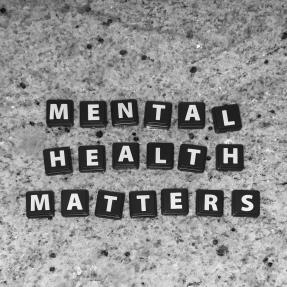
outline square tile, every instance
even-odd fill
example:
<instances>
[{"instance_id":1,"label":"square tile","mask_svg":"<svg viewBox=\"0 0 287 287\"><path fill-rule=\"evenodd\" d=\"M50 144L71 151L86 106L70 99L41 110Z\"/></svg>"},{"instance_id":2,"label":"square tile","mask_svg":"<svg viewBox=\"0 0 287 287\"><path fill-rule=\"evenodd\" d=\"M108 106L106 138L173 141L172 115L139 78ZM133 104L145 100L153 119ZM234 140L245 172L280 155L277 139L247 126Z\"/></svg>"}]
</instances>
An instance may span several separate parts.
<instances>
[{"instance_id":1,"label":"square tile","mask_svg":"<svg viewBox=\"0 0 287 287\"><path fill-rule=\"evenodd\" d=\"M118 126L122 125L133 126L138 125L139 121L137 100L131 99L129 100L117 100L111 101L111 105L112 123L113 126Z\"/></svg>"},{"instance_id":2,"label":"square tile","mask_svg":"<svg viewBox=\"0 0 287 287\"><path fill-rule=\"evenodd\" d=\"M61 213L63 217L81 217L88 216L89 214L89 194L88 190L62 190L61 195Z\"/></svg>"},{"instance_id":3,"label":"square tile","mask_svg":"<svg viewBox=\"0 0 287 287\"><path fill-rule=\"evenodd\" d=\"M46 103L46 122L48 127L59 127L61 126L66 127L70 127L74 125L74 104L72 100L48 100Z\"/></svg>"},{"instance_id":4,"label":"square tile","mask_svg":"<svg viewBox=\"0 0 287 287\"><path fill-rule=\"evenodd\" d=\"M232 193L232 215L236 217L258 217L260 214L260 192L256 190L233 190Z\"/></svg>"},{"instance_id":5,"label":"square tile","mask_svg":"<svg viewBox=\"0 0 287 287\"><path fill-rule=\"evenodd\" d=\"M52 191L30 191L26 193L26 214L28 218L45 218L52 219L54 216L55 209L54 198L54 192Z\"/></svg>"},{"instance_id":6,"label":"square tile","mask_svg":"<svg viewBox=\"0 0 287 287\"><path fill-rule=\"evenodd\" d=\"M129 193L129 195L130 217L134 218L149 217L156 217L157 215L157 207L156 192L154 191L133 191Z\"/></svg>"},{"instance_id":7,"label":"square tile","mask_svg":"<svg viewBox=\"0 0 287 287\"><path fill-rule=\"evenodd\" d=\"M108 218L115 219L120 219L122 218L123 208L125 197L125 193L113 192L101 190L99 190L97 197L96 207L95 211L95 215L98 217Z\"/></svg>"},{"instance_id":8,"label":"square tile","mask_svg":"<svg viewBox=\"0 0 287 287\"><path fill-rule=\"evenodd\" d=\"M233 104L229 105L219 106L212 108L212 115L213 119L214 129L216 133L221 133L228 132L237 131L241 130L242 126L241 117L239 107L237 104Z\"/></svg>"},{"instance_id":9,"label":"square tile","mask_svg":"<svg viewBox=\"0 0 287 287\"><path fill-rule=\"evenodd\" d=\"M113 143L112 150L112 164L114 169L138 169L139 167L139 144L137 143Z\"/></svg>"},{"instance_id":10,"label":"square tile","mask_svg":"<svg viewBox=\"0 0 287 287\"><path fill-rule=\"evenodd\" d=\"M71 153L71 151L69 147L59 147L61 148L57 148L45 149L43 152L45 171L47 175L51 175L68 174L73 172Z\"/></svg>"},{"instance_id":11,"label":"square tile","mask_svg":"<svg viewBox=\"0 0 287 287\"><path fill-rule=\"evenodd\" d=\"M147 101L145 105L144 122L144 126L148 128L159 129L169 129L171 124L172 110L172 104L167 102L149 101Z\"/></svg>"},{"instance_id":12,"label":"square tile","mask_svg":"<svg viewBox=\"0 0 287 287\"><path fill-rule=\"evenodd\" d=\"M147 146L147 168L150 169L165 169L163 170L173 169L174 163L174 145L171 143L148 143Z\"/></svg>"},{"instance_id":13,"label":"square tile","mask_svg":"<svg viewBox=\"0 0 287 287\"><path fill-rule=\"evenodd\" d=\"M81 146L78 148L79 164L79 171L82 172L104 172L106 169L106 157L105 146L103 145L91 145L89 146Z\"/></svg>"},{"instance_id":14,"label":"square tile","mask_svg":"<svg viewBox=\"0 0 287 287\"><path fill-rule=\"evenodd\" d=\"M202 190L202 189L196 191L196 215L201 216L207 216L220 217L223 215L224 203L224 194L222 190Z\"/></svg>"},{"instance_id":15,"label":"square tile","mask_svg":"<svg viewBox=\"0 0 287 287\"><path fill-rule=\"evenodd\" d=\"M207 147L203 146L194 145L188 144L182 144L180 147L178 163L178 169L182 171L187 171L199 173L203 173L205 169L206 160L207 152Z\"/></svg>"},{"instance_id":16,"label":"square tile","mask_svg":"<svg viewBox=\"0 0 287 287\"><path fill-rule=\"evenodd\" d=\"M89 127L101 128L106 127L107 123L107 105L105 101L81 101L80 104L80 126L83 128L91 128Z\"/></svg>"},{"instance_id":17,"label":"square tile","mask_svg":"<svg viewBox=\"0 0 287 287\"><path fill-rule=\"evenodd\" d=\"M216 146L216 169L219 171L242 171L244 168L244 149L243 145L237 144L220 144Z\"/></svg>"},{"instance_id":18,"label":"square tile","mask_svg":"<svg viewBox=\"0 0 287 287\"><path fill-rule=\"evenodd\" d=\"M161 192L161 211L163 215L187 215L189 212L189 205L188 190L186 189L163 189Z\"/></svg>"},{"instance_id":19,"label":"square tile","mask_svg":"<svg viewBox=\"0 0 287 287\"><path fill-rule=\"evenodd\" d=\"M203 129L205 126L205 103L201 102L180 102L178 106L178 128L181 129Z\"/></svg>"}]
</instances>

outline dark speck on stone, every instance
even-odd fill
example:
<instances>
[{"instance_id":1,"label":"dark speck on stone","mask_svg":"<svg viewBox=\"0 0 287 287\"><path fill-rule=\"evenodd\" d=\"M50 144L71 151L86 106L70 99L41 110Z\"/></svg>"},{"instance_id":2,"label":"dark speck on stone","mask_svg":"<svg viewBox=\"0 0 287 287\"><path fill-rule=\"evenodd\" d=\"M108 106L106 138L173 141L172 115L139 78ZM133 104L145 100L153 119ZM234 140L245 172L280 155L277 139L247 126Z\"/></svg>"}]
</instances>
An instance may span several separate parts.
<instances>
[{"instance_id":1,"label":"dark speck on stone","mask_svg":"<svg viewBox=\"0 0 287 287\"><path fill-rule=\"evenodd\" d=\"M267 265L270 267L272 267L273 263L271 262L270 261Z\"/></svg>"},{"instance_id":2,"label":"dark speck on stone","mask_svg":"<svg viewBox=\"0 0 287 287\"><path fill-rule=\"evenodd\" d=\"M283 40L287 39L287 32L283 32L282 37L281 35L281 40Z\"/></svg>"},{"instance_id":3,"label":"dark speck on stone","mask_svg":"<svg viewBox=\"0 0 287 287\"><path fill-rule=\"evenodd\" d=\"M54 253L50 253L49 257L50 255L50 258L55 258L56 256L56 254Z\"/></svg>"},{"instance_id":4,"label":"dark speck on stone","mask_svg":"<svg viewBox=\"0 0 287 287\"><path fill-rule=\"evenodd\" d=\"M134 141L137 141L135 142L139 141L139 138L138 137L134 137Z\"/></svg>"},{"instance_id":5,"label":"dark speck on stone","mask_svg":"<svg viewBox=\"0 0 287 287\"><path fill-rule=\"evenodd\" d=\"M35 101L35 103L38 107L40 104L40 102L39 101Z\"/></svg>"},{"instance_id":6,"label":"dark speck on stone","mask_svg":"<svg viewBox=\"0 0 287 287\"><path fill-rule=\"evenodd\" d=\"M233 226L231 229L232 232L235 232L236 230Z\"/></svg>"},{"instance_id":7,"label":"dark speck on stone","mask_svg":"<svg viewBox=\"0 0 287 287\"><path fill-rule=\"evenodd\" d=\"M97 138L101 138L103 136L103 132L101 131L97 131L96 134Z\"/></svg>"},{"instance_id":8,"label":"dark speck on stone","mask_svg":"<svg viewBox=\"0 0 287 287\"><path fill-rule=\"evenodd\" d=\"M113 20L111 19L109 19L101 24L105 25L103 26L110 26L112 24Z\"/></svg>"},{"instance_id":9,"label":"dark speck on stone","mask_svg":"<svg viewBox=\"0 0 287 287\"><path fill-rule=\"evenodd\" d=\"M130 252L125 252L124 256L125 255L127 257L131 256L130 255Z\"/></svg>"},{"instance_id":10,"label":"dark speck on stone","mask_svg":"<svg viewBox=\"0 0 287 287\"><path fill-rule=\"evenodd\" d=\"M195 138L195 135L193 133L189 133L189 139L191 139L191 140Z\"/></svg>"},{"instance_id":11,"label":"dark speck on stone","mask_svg":"<svg viewBox=\"0 0 287 287\"><path fill-rule=\"evenodd\" d=\"M210 126L209 125L208 130L212 131L210 130L213 130L213 128L214 127Z\"/></svg>"},{"instance_id":12,"label":"dark speck on stone","mask_svg":"<svg viewBox=\"0 0 287 287\"><path fill-rule=\"evenodd\" d=\"M121 54L123 56L127 54L127 51L125 50L120 50L119 54L120 52L120 56Z\"/></svg>"},{"instance_id":13,"label":"dark speck on stone","mask_svg":"<svg viewBox=\"0 0 287 287\"><path fill-rule=\"evenodd\" d=\"M214 239L212 243L214 244L212 245L217 245L218 244L218 240L216 239Z\"/></svg>"},{"instance_id":14,"label":"dark speck on stone","mask_svg":"<svg viewBox=\"0 0 287 287\"><path fill-rule=\"evenodd\" d=\"M264 62L264 64L268 64L269 62L267 58Z\"/></svg>"},{"instance_id":15,"label":"dark speck on stone","mask_svg":"<svg viewBox=\"0 0 287 287\"><path fill-rule=\"evenodd\" d=\"M70 132L70 128L66 127L65 128L65 132L69 133Z\"/></svg>"},{"instance_id":16,"label":"dark speck on stone","mask_svg":"<svg viewBox=\"0 0 287 287\"><path fill-rule=\"evenodd\" d=\"M104 41L105 40L101 37L98 37L97 40L99 43L103 43Z\"/></svg>"},{"instance_id":17,"label":"dark speck on stone","mask_svg":"<svg viewBox=\"0 0 287 287\"><path fill-rule=\"evenodd\" d=\"M193 32L194 31L191 30L187 31L186 36L186 38L191 39L193 38Z\"/></svg>"},{"instance_id":18,"label":"dark speck on stone","mask_svg":"<svg viewBox=\"0 0 287 287\"><path fill-rule=\"evenodd\" d=\"M141 60L146 60L147 58L147 56L146 55L142 55L141 58Z\"/></svg>"},{"instance_id":19,"label":"dark speck on stone","mask_svg":"<svg viewBox=\"0 0 287 287\"><path fill-rule=\"evenodd\" d=\"M87 44L86 48L87 46L87 49L92 49L92 45L91 44Z\"/></svg>"},{"instance_id":20,"label":"dark speck on stone","mask_svg":"<svg viewBox=\"0 0 287 287\"><path fill-rule=\"evenodd\" d=\"M133 132L132 135L135 136L136 136L136 132Z\"/></svg>"},{"instance_id":21,"label":"dark speck on stone","mask_svg":"<svg viewBox=\"0 0 287 287\"><path fill-rule=\"evenodd\" d=\"M210 158L212 157L208 156L205 158L209 161L212 159Z\"/></svg>"},{"instance_id":22,"label":"dark speck on stone","mask_svg":"<svg viewBox=\"0 0 287 287\"><path fill-rule=\"evenodd\" d=\"M265 263L268 261L268 257L265 257L263 260L264 264Z\"/></svg>"},{"instance_id":23,"label":"dark speck on stone","mask_svg":"<svg viewBox=\"0 0 287 287\"><path fill-rule=\"evenodd\" d=\"M221 246L220 245L216 251L217 255L219 256L223 256L227 254L228 252L228 248L226 246L222 245Z\"/></svg>"},{"instance_id":24,"label":"dark speck on stone","mask_svg":"<svg viewBox=\"0 0 287 287\"><path fill-rule=\"evenodd\" d=\"M101 253L101 255L108 256L108 251L106 250L102 250Z\"/></svg>"},{"instance_id":25,"label":"dark speck on stone","mask_svg":"<svg viewBox=\"0 0 287 287\"><path fill-rule=\"evenodd\" d=\"M257 118L261 118L261 114L259 114L258 113Z\"/></svg>"},{"instance_id":26,"label":"dark speck on stone","mask_svg":"<svg viewBox=\"0 0 287 287\"><path fill-rule=\"evenodd\" d=\"M190 68L190 73L194 74L195 73L197 72L197 68L194 66Z\"/></svg>"},{"instance_id":27,"label":"dark speck on stone","mask_svg":"<svg viewBox=\"0 0 287 287\"><path fill-rule=\"evenodd\" d=\"M34 126L36 124L32 121L31 121L28 123L32 126Z\"/></svg>"},{"instance_id":28,"label":"dark speck on stone","mask_svg":"<svg viewBox=\"0 0 287 287\"><path fill-rule=\"evenodd\" d=\"M22 82L21 81L20 86L23 90L24 89L26 88L26 84Z\"/></svg>"},{"instance_id":29,"label":"dark speck on stone","mask_svg":"<svg viewBox=\"0 0 287 287\"><path fill-rule=\"evenodd\" d=\"M207 135L205 138L205 140L208 140L209 139Z\"/></svg>"},{"instance_id":30,"label":"dark speck on stone","mask_svg":"<svg viewBox=\"0 0 287 287\"><path fill-rule=\"evenodd\" d=\"M275 114L275 110L270 110L269 112L273 114Z\"/></svg>"},{"instance_id":31,"label":"dark speck on stone","mask_svg":"<svg viewBox=\"0 0 287 287\"><path fill-rule=\"evenodd\" d=\"M55 267L50 267L49 271L50 269L50 272L54 272L55 271Z\"/></svg>"},{"instance_id":32,"label":"dark speck on stone","mask_svg":"<svg viewBox=\"0 0 287 287\"><path fill-rule=\"evenodd\" d=\"M2 7L0 10L1 14L6 14L7 11L5 7Z\"/></svg>"},{"instance_id":33,"label":"dark speck on stone","mask_svg":"<svg viewBox=\"0 0 287 287\"><path fill-rule=\"evenodd\" d=\"M88 4L85 8L86 13L87 12L90 12L91 10L91 8Z\"/></svg>"}]
</instances>

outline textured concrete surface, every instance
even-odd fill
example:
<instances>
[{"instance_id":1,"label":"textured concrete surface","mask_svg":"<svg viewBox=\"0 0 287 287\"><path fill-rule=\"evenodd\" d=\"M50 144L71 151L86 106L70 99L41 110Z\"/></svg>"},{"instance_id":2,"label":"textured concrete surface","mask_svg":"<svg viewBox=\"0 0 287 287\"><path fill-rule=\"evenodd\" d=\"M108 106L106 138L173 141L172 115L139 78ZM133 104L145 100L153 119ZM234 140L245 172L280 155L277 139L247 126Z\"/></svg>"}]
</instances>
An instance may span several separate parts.
<instances>
[{"instance_id":1,"label":"textured concrete surface","mask_svg":"<svg viewBox=\"0 0 287 287\"><path fill-rule=\"evenodd\" d=\"M0 215L0 286L39 286L66 287L180 286L234 286L238 287L287 286L287 205L286 178L287 138L286 86L287 66L287 4L285 0L187 1L28 1L0 0L0 155L1 210ZM101 139L97 137L97 130L79 128L79 108L75 110L76 125L71 129L45 128L45 101L51 98L73 99L77 108L80 100L136 98L140 101L140 118L142 123L144 102L149 99L172 101L175 107L180 100L203 100L208 108L225 103L240 103L244 128L239 132L218 135L207 128L212 124L210 112L207 113L207 124L204 130L190 131L178 130L175 112L171 131L150 131L142 128L142 124L134 128L112 128L110 122ZM92 216L80 219L64 218L60 216L60 191L64 188L87 188L91 196L90 211L94 212L96 195L98 188L125 192L142 189L155 189L159 195L160 189L168 187L188 187L190 195L190 214L185 217L159 217L153 220L133 220L129 218L127 200L124 209L124 218L120 221L103 220ZM205 174L193 174L176 171L147 171L145 167L145 144L150 141L172 141L177 147L184 142L207 145L210 158ZM106 145L107 155L111 155L111 143L115 141L133 141L135 131L141 145L141 166L139 171L113 171L109 156L106 174L82 174L78 173L77 150L79 145L100 142ZM56 217L52 220L28 220L25 215L25 191L51 188L56 194ZM261 216L257 219L235 218L230 215L230 194L234 188L257 188L262 195ZM214 151L216 144L226 141L245 144L246 169L239 173L220 173L215 170ZM196 188L217 188L225 191L225 216L221 218L199 218L194 215L194 196ZM47 177L44 173L42 149L64 145L73 148L74 175Z\"/></svg>"}]
</instances>

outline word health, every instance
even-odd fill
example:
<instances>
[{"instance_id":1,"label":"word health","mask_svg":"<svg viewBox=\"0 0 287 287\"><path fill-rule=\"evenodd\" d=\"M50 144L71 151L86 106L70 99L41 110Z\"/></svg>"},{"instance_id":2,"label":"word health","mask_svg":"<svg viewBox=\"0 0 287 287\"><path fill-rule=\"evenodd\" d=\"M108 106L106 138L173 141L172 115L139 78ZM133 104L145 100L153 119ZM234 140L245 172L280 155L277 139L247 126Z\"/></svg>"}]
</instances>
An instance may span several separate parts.
<instances>
[{"instance_id":1,"label":"word health","mask_svg":"<svg viewBox=\"0 0 287 287\"><path fill-rule=\"evenodd\" d=\"M207 157L207 147L203 146L188 144L182 144L179 150L177 170L188 172L203 173L205 169ZM57 148L47 149L43 151L45 169L46 175L55 175L73 173L73 168L71 150L69 147L61 147ZM216 146L216 169L219 171L241 171L244 167L244 152L243 145L229 144L220 144ZM157 169L168 170L174 168L174 143L155 143L148 143L146 147L146 165L147 169ZM113 143L112 148L112 167L117 170L132 169L138 169L140 164L140 144L136 143ZM104 172L106 169L106 153L104 145L92 145L88 146L80 146L78 149L79 171L84 173L87 172Z\"/></svg>"}]
</instances>

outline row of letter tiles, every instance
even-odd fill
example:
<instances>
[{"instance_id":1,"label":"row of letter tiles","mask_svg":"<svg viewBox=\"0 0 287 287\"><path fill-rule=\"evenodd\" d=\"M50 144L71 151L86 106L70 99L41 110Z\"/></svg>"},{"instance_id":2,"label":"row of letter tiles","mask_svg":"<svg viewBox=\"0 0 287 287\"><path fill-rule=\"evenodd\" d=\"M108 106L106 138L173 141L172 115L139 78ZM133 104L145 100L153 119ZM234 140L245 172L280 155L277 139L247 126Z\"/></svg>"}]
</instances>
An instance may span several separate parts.
<instances>
[{"instance_id":1,"label":"row of letter tiles","mask_svg":"<svg viewBox=\"0 0 287 287\"><path fill-rule=\"evenodd\" d=\"M52 218L55 212L54 191L31 191L26 193L26 213L28 218ZM232 193L232 215L236 217L258 217L260 213L260 195L259 191L253 190L234 190ZM61 212L63 217L80 217L89 215L89 192L86 190L62 190L61 195ZM95 215L98 217L117 219L122 219L123 208L125 199L125 193L99 190L97 196ZM208 216L219 217L223 216L224 206L224 194L222 190L205 190L201 189L196 191L196 215L201 216ZM129 192L129 201L130 217L134 218L149 217L157 217L157 199L155 190L148 191L135 191ZM189 212L189 198L187 189L163 189L161 192L161 211L162 215L187 215Z\"/></svg>"},{"instance_id":2,"label":"row of letter tiles","mask_svg":"<svg viewBox=\"0 0 287 287\"><path fill-rule=\"evenodd\" d=\"M203 173L205 169L207 152L207 147L189 144L181 144L179 151L178 164L177 168L181 171ZM216 146L216 169L219 171L241 171L244 167L244 150L243 145L235 144L220 144ZM59 148L46 149L43 151L45 171L47 175L54 175L72 173L73 169L72 164L71 151L69 147L61 147ZM104 172L106 169L106 153L104 145L91 145L89 146L80 146L78 150L79 168L79 172ZM138 169L140 160L140 145L137 143L113 143L112 148L112 165L113 169ZM171 143L147 143L147 155L146 164L148 169L173 169L174 165L174 145Z\"/></svg>"},{"instance_id":3,"label":"row of letter tiles","mask_svg":"<svg viewBox=\"0 0 287 287\"><path fill-rule=\"evenodd\" d=\"M235 104L231 104L212 108L212 114L215 133L221 133L230 131L239 131L242 127L239 105ZM74 104L72 100L48 100L46 104L46 122L49 127L70 126L74 126ZM144 120L144 126L148 128L159 129L169 129L171 125L172 111L172 104L168 102L147 101L145 105ZM205 127L205 104L202 102L180 102L178 106L178 128L183 129L201 129ZM107 115L107 103L104 101L82 101L80 104L80 127L87 128L93 127L100 128L106 127L108 122ZM134 126L139 124L139 120L137 100L132 99L130 100L119 100L111 101L111 110L112 126L118 126L124 125L129 126Z\"/></svg>"}]
</instances>

